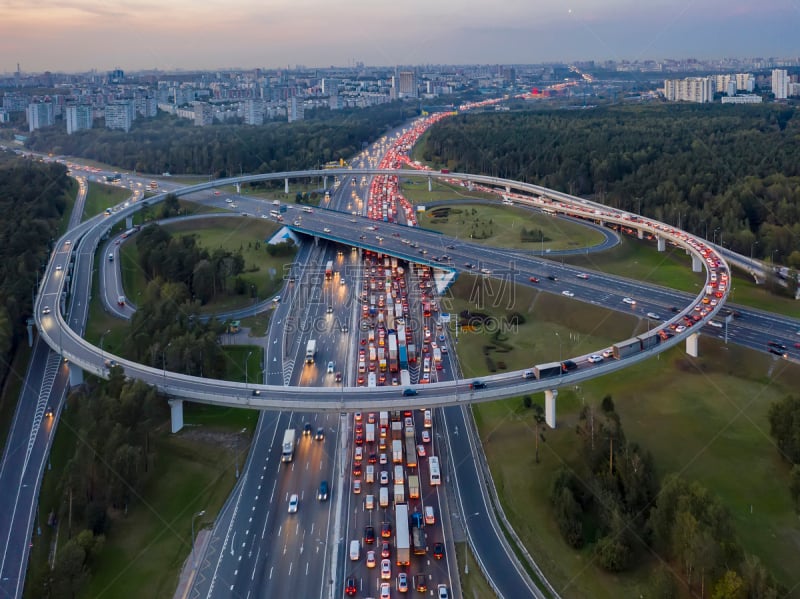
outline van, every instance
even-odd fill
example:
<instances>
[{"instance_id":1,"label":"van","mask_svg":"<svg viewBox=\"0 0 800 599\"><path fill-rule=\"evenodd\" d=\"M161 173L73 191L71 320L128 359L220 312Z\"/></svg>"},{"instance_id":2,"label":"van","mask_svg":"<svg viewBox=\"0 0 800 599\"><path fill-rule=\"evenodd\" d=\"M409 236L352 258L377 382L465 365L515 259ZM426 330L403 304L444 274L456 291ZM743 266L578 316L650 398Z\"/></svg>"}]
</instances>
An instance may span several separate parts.
<instances>
[{"instance_id":1,"label":"van","mask_svg":"<svg viewBox=\"0 0 800 599\"><path fill-rule=\"evenodd\" d=\"M435 519L434 510L433 506L427 505L429 506L425 506L424 511L425 525L435 525Z\"/></svg>"},{"instance_id":2,"label":"van","mask_svg":"<svg viewBox=\"0 0 800 599\"><path fill-rule=\"evenodd\" d=\"M379 506L386 509L389 505L389 496L388 487L381 487L379 494Z\"/></svg>"},{"instance_id":3,"label":"van","mask_svg":"<svg viewBox=\"0 0 800 599\"><path fill-rule=\"evenodd\" d=\"M109 262L113 262L114 260L114 255L113 253L109 253L108 256L108 260Z\"/></svg>"},{"instance_id":4,"label":"van","mask_svg":"<svg viewBox=\"0 0 800 599\"><path fill-rule=\"evenodd\" d=\"M404 484L404 471L402 465L394 465L394 480L395 484Z\"/></svg>"},{"instance_id":5,"label":"van","mask_svg":"<svg viewBox=\"0 0 800 599\"><path fill-rule=\"evenodd\" d=\"M358 561L360 558L360 540L352 540L350 543L350 553L349 551L351 561Z\"/></svg>"},{"instance_id":6,"label":"van","mask_svg":"<svg viewBox=\"0 0 800 599\"><path fill-rule=\"evenodd\" d=\"M370 464L366 466L366 473L365 475L367 484L368 483L372 483L374 482L374 478L375 466L372 464Z\"/></svg>"}]
</instances>

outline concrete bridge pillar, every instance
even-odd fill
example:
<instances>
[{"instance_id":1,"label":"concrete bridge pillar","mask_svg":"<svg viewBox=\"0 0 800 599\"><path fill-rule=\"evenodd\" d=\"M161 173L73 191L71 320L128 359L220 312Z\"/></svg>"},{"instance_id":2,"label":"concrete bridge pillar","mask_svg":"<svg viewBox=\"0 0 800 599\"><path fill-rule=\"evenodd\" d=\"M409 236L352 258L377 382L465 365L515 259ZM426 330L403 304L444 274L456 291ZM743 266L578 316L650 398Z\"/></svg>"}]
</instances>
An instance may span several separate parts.
<instances>
[{"instance_id":1,"label":"concrete bridge pillar","mask_svg":"<svg viewBox=\"0 0 800 599\"><path fill-rule=\"evenodd\" d=\"M289 195L289 181L288 177L286 178L285 179L285 194Z\"/></svg>"},{"instance_id":2,"label":"concrete bridge pillar","mask_svg":"<svg viewBox=\"0 0 800 599\"><path fill-rule=\"evenodd\" d=\"M327 190L327 183L328 177L327 175L323 175L323 189Z\"/></svg>"},{"instance_id":3,"label":"concrete bridge pillar","mask_svg":"<svg viewBox=\"0 0 800 599\"><path fill-rule=\"evenodd\" d=\"M179 399L170 399L168 402L171 409L171 433L177 433L184 427L183 414L183 400Z\"/></svg>"},{"instance_id":4,"label":"concrete bridge pillar","mask_svg":"<svg viewBox=\"0 0 800 599\"><path fill-rule=\"evenodd\" d=\"M510 185L506 185L505 188L506 193L509 194L510 194L510 189L511 191Z\"/></svg>"},{"instance_id":5,"label":"concrete bridge pillar","mask_svg":"<svg viewBox=\"0 0 800 599\"><path fill-rule=\"evenodd\" d=\"M657 237L657 248L659 252L663 252L665 251L665 247L666 241L663 237Z\"/></svg>"},{"instance_id":6,"label":"concrete bridge pillar","mask_svg":"<svg viewBox=\"0 0 800 599\"><path fill-rule=\"evenodd\" d=\"M546 424L551 427L549 428L556 429L556 401L558 393L558 389L553 389L549 390L545 390L545 416Z\"/></svg>"},{"instance_id":7,"label":"concrete bridge pillar","mask_svg":"<svg viewBox=\"0 0 800 599\"><path fill-rule=\"evenodd\" d=\"M702 263L701 259L697 256L693 254L692 257L692 271L695 272L701 272L702 270Z\"/></svg>"},{"instance_id":8,"label":"concrete bridge pillar","mask_svg":"<svg viewBox=\"0 0 800 599\"><path fill-rule=\"evenodd\" d=\"M432 177L428 177L428 191L431 192L432 190Z\"/></svg>"},{"instance_id":9,"label":"concrete bridge pillar","mask_svg":"<svg viewBox=\"0 0 800 599\"><path fill-rule=\"evenodd\" d=\"M686 353L691 356L696 358L699 354L698 349L698 345L699 333L693 333L686 338Z\"/></svg>"},{"instance_id":10,"label":"concrete bridge pillar","mask_svg":"<svg viewBox=\"0 0 800 599\"><path fill-rule=\"evenodd\" d=\"M68 364L69 374L69 381L70 387L80 386L84 381L83 374L83 370L75 364Z\"/></svg>"},{"instance_id":11,"label":"concrete bridge pillar","mask_svg":"<svg viewBox=\"0 0 800 599\"><path fill-rule=\"evenodd\" d=\"M133 228L133 217L134 216L130 215L126 217L126 229L130 230L131 229Z\"/></svg>"},{"instance_id":12,"label":"concrete bridge pillar","mask_svg":"<svg viewBox=\"0 0 800 599\"><path fill-rule=\"evenodd\" d=\"M642 240L644 237L644 230L640 228L640 229L637 230L637 233L638 239Z\"/></svg>"},{"instance_id":13,"label":"concrete bridge pillar","mask_svg":"<svg viewBox=\"0 0 800 599\"><path fill-rule=\"evenodd\" d=\"M317 235L316 237L315 235L314 240L315 247L318 246L319 246L320 239Z\"/></svg>"}]
</instances>

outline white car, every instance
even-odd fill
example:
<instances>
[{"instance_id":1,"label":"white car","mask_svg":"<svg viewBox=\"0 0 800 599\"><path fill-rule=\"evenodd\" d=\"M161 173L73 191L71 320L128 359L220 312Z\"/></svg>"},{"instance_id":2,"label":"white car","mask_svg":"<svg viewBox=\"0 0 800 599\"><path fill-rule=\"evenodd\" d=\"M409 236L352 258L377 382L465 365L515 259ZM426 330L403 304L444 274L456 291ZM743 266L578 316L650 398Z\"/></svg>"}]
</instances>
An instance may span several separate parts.
<instances>
[{"instance_id":1,"label":"white car","mask_svg":"<svg viewBox=\"0 0 800 599\"><path fill-rule=\"evenodd\" d=\"M723 328L723 324L717 321L713 321L713 320L708 323L708 324L713 327L718 328Z\"/></svg>"},{"instance_id":2,"label":"white car","mask_svg":"<svg viewBox=\"0 0 800 599\"><path fill-rule=\"evenodd\" d=\"M288 513L296 513L298 510L299 501L299 497L297 494L293 494L290 496L288 508Z\"/></svg>"},{"instance_id":3,"label":"white car","mask_svg":"<svg viewBox=\"0 0 800 599\"><path fill-rule=\"evenodd\" d=\"M625 297L622 299L623 303L625 303L631 305L636 305L636 301L633 299L629 297Z\"/></svg>"},{"instance_id":4,"label":"white car","mask_svg":"<svg viewBox=\"0 0 800 599\"><path fill-rule=\"evenodd\" d=\"M46 315L51 313L51 311L50 307L46 306L42 308L42 314Z\"/></svg>"},{"instance_id":5,"label":"white car","mask_svg":"<svg viewBox=\"0 0 800 599\"><path fill-rule=\"evenodd\" d=\"M333 361L329 361L327 365L327 373L330 374L334 373L334 371L335 365Z\"/></svg>"},{"instance_id":6,"label":"white car","mask_svg":"<svg viewBox=\"0 0 800 599\"><path fill-rule=\"evenodd\" d=\"M600 355L592 355L588 358L588 362L593 363L598 363L602 362L604 358Z\"/></svg>"},{"instance_id":7,"label":"white car","mask_svg":"<svg viewBox=\"0 0 800 599\"><path fill-rule=\"evenodd\" d=\"M374 568L376 565L375 551L371 550L367 552L366 557L366 567L369 568Z\"/></svg>"},{"instance_id":8,"label":"white car","mask_svg":"<svg viewBox=\"0 0 800 599\"><path fill-rule=\"evenodd\" d=\"M656 320L661 320L661 317L657 314L653 312L649 312L646 314L648 318Z\"/></svg>"},{"instance_id":9,"label":"white car","mask_svg":"<svg viewBox=\"0 0 800 599\"><path fill-rule=\"evenodd\" d=\"M56 271L61 271L62 269L62 264L61 266L60 264L56 266Z\"/></svg>"},{"instance_id":10,"label":"white car","mask_svg":"<svg viewBox=\"0 0 800 599\"><path fill-rule=\"evenodd\" d=\"M563 292L562 290L562 295L569 297L574 297L574 293L568 290L564 290Z\"/></svg>"},{"instance_id":11,"label":"white car","mask_svg":"<svg viewBox=\"0 0 800 599\"><path fill-rule=\"evenodd\" d=\"M365 498L365 509L370 510L374 509L374 505L375 501L374 499L374 495L370 494L368 494Z\"/></svg>"},{"instance_id":12,"label":"white car","mask_svg":"<svg viewBox=\"0 0 800 599\"><path fill-rule=\"evenodd\" d=\"M327 227L326 227L323 229L324 233L329 233L327 234L331 233L331 229Z\"/></svg>"},{"instance_id":13,"label":"white car","mask_svg":"<svg viewBox=\"0 0 800 599\"><path fill-rule=\"evenodd\" d=\"M379 457L379 462L382 466L383 465L388 463L388 458L386 453L381 453Z\"/></svg>"},{"instance_id":14,"label":"white car","mask_svg":"<svg viewBox=\"0 0 800 599\"><path fill-rule=\"evenodd\" d=\"M437 588L437 599L449 599L449 595L448 590L445 584L439 584Z\"/></svg>"},{"instance_id":15,"label":"white car","mask_svg":"<svg viewBox=\"0 0 800 599\"><path fill-rule=\"evenodd\" d=\"M613 350L610 348L605 350L602 353L602 357L605 358L609 358L613 357Z\"/></svg>"},{"instance_id":16,"label":"white car","mask_svg":"<svg viewBox=\"0 0 800 599\"><path fill-rule=\"evenodd\" d=\"M391 595L390 588L390 584L387 582L383 582L380 587L380 599L390 599Z\"/></svg>"},{"instance_id":17,"label":"white car","mask_svg":"<svg viewBox=\"0 0 800 599\"><path fill-rule=\"evenodd\" d=\"M681 333L685 331L686 329L687 328L683 325L678 325L675 330L677 333Z\"/></svg>"},{"instance_id":18,"label":"white car","mask_svg":"<svg viewBox=\"0 0 800 599\"><path fill-rule=\"evenodd\" d=\"M391 579L391 563L389 559L383 559L381 563L381 578L385 580Z\"/></svg>"},{"instance_id":19,"label":"white car","mask_svg":"<svg viewBox=\"0 0 800 599\"><path fill-rule=\"evenodd\" d=\"M381 471L380 476L380 484L383 485L388 485L389 483L389 475L388 471L383 470L385 471Z\"/></svg>"}]
</instances>

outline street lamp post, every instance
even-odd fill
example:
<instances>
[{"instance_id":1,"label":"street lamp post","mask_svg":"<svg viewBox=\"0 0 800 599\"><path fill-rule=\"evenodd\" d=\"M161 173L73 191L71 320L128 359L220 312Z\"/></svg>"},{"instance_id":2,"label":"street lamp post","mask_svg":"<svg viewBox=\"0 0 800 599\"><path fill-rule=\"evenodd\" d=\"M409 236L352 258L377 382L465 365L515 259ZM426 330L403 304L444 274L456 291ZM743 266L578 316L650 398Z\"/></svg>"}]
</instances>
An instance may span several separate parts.
<instances>
[{"instance_id":1,"label":"street lamp post","mask_svg":"<svg viewBox=\"0 0 800 599\"><path fill-rule=\"evenodd\" d=\"M759 243L758 239L751 244L750 258L752 261L753 257L754 247L759 244Z\"/></svg>"},{"instance_id":2,"label":"street lamp post","mask_svg":"<svg viewBox=\"0 0 800 599\"><path fill-rule=\"evenodd\" d=\"M194 547L195 543L194 526L195 518L201 517L205 514L205 510L201 510L193 515L191 522L191 536L192 546L191 550L192 556L193 568L197 568L195 549Z\"/></svg>"},{"instance_id":3,"label":"street lamp post","mask_svg":"<svg viewBox=\"0 0 800 599\"><path fill-rule=\"evenodd\" d=\"M105 364L104 359L103 347L104 341L105 336L109 333L110 333L110 329L108 329L101 335L100 340L101 360L101 364Z\"/></svg>"},{"instance_id":4,"label":"street lamp post","mask_svg":"<svg viewBox=\"0 0 800 599\"><path fill-rule=\"evenodd\" d=\"M563 356L562 351L562 341L560 336L558 332L554 332L557 337L559 341L559 362L560 364L563 360L562 361ZM560 371L560 374L563 374L563 366Z\"/></svg>"},{"instance_id":5,"label":"street lamp post","mask_svg":"<svg viewBox=\"0 0 800 599\"><path fill-rule=\"evenodd\" d=\"M716 244L716 235L720 230L720 228L718 227L714 229L713 234L713 243Z\"/></svg>"},{"instance_id":6,"label":"street lamp post","mask_svg":"<svg viewBox=\"0 0 800 599\"><path fill-rule=\"evenodd\" d=\"M236 436L235 462L235 477L238 481L240 475L239 466L239 443L240 435L246 432L247 428L242 428Z\"/></svg>"},{"instance_id":7,"label":"street lamp post","mask_svg":"<svg viewBox=\"0 0 800 599\"><path fill-rule=\"evenodd\" d=\"M254 352L250 351L247 355L246 359L245 360L245 381L246 389L249 382L248 373L248 364L249 358L252 354Z\"/></svg>"}]
</instances>

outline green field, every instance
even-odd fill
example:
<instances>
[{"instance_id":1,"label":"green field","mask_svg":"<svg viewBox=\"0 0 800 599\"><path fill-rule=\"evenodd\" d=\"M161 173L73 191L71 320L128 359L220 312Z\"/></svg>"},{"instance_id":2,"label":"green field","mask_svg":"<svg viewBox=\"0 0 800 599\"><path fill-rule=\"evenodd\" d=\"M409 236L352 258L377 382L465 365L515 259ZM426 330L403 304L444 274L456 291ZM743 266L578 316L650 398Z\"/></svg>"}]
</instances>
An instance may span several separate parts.
<instances>
[{"instance_id":1,"label":"green field","mask_svg":"<svg viewBox=\"0 0 800 599\"><path fill-rule=\"evenodd\" d=\"M121 202L130 197L131 193L129 189L112 185L108 185L92 182L88 182L88 191L83 214L83 220L86 220Z\"/></svg>"},{"instance_id":2,"label":"green field","mask_svg":"<svg viewBox=\"0 0 800 599\"><path fill-rule=\"evenodd\" d=\"M500 247L541 251L571 249L588 247L602 243L603 235L596 230L577 224L520 208L497 205L459 204L455 203L431 209L417 214L420 227L438 231L449 236L494 247ZM521 232L523 228L528 231L540 231L544 236L544 242L537 232L532 241L522 241ZM446 213L445 217L436 217Z\"/></svg>"},{"instance_id":3,"label":"green field","mask_svg":"<svg viewBox=\"0 0 800 599\"><path fill-rule=\"evenodd\" d=\"M436 179L432 179L430 192L428 188L428 182L426 178L401 178L400 185L400 190L403 196L413 204L423 204L434 201L441 201L465 199L487 199L497 201L501 198L496 194L482 191L471 191L466 188Z\"/></svg>"},{"instance_id":4,"label":"green field","mask_svg":"<svg viewBox=\"0 0 800 599\"><path fill-rule=\"evenodd\" d=\"M611 394L628 438L652 451L660 475L675 471L708 487L731 510L743 550L758 555L779 580L791 588L800 583L795 557L800 538L800 528L788 494L788 468L780 461L768 431L766 416L769 405L800 385L800 367L758 352L754 352L701 336L700 358L692 359L678 348L617 374L610 375L558 392L557 430L548 430L540 450L542 462L535 465L533 411L524 409L520 398L474 406L474 413L505 512L521 539L563 597L600 598L648 596L648 581L658 562L655 556L644 556L644 565L631 574L610 575L593 566L590 550L571 551L556 528L548 496L556 471L565 464L578 464L575 424L582 404L598 406L603 395ZM514 348L504 356L509 368L557 359L560 351L566 356L586 352L593 343L628 337L639 324L633 318L560 298L522 290L516 292L516 309L528 304L532 321L521 326L518 335L506 341ZM481 349L486 343L486 333L460 334L458 352L466 376L480 376L488 371ZM481 308L500 316L507 312L503 309ZM543 405L542 394L533 399ZM466 290L453 287L459 296Z\"/></svg>"}]
</instances>

